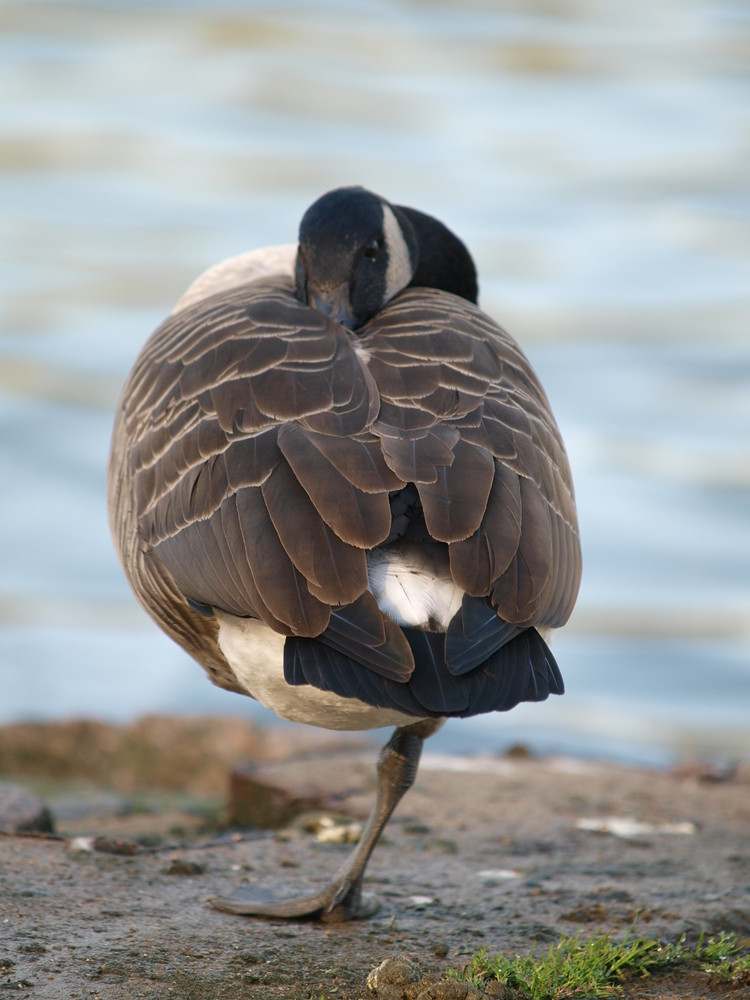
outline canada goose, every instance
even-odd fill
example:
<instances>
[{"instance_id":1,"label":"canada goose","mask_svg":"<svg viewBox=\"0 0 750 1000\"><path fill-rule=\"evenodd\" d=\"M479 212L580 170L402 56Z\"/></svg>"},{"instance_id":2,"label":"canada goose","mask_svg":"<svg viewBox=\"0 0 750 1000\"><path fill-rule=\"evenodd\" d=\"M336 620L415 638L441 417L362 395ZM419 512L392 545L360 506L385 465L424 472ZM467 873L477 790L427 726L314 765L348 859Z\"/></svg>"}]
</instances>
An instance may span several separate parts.
<instances>
[{"instance_id":1,"label":"canada goose","mask_svg":"<svg viewBox=\"0 0 750 1000\"><path fill-rule=\"evenodd\" d=\"M564 692L560 673L541 633L566 623L577 597L581 560L571 474L561 437L537 377L515 341L477 307L476 269L465 245L437 220L358 188L342 188L324 195L303 215L298 245L251 252L218 265L196 281L145 345L125 385L117 410L108 471L109 516L118 554L135 595L155 621L202 665L216 684L255 698L284 718L342 730L397 726L379 759L377 801L360 843L330 884L309 897L247 889L213 902L219 909L246 914L343 920L373 913L374 903L360 892L364 870L379 835L416 774L422 744L446 719L502 710Z\"/></svg>"}]
</instances>

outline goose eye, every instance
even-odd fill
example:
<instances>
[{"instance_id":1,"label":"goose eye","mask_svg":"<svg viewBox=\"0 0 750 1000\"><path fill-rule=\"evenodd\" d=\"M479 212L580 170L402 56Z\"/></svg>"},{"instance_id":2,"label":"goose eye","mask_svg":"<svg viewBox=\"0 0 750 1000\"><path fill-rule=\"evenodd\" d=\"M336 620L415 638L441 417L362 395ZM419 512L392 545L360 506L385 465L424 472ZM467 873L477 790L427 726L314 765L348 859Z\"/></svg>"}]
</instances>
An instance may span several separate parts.
<instances>
[{"instance_id":1,"label":"goose eye","mask_svg":"<svg viewBox=\"0 0 750 1000\"><path fill-rule=\"evenodd\" d=\"M365 245L364 252L364 256L371 259L375 258L380 248L380 244L378 240L372 239Z\"/></svg>"}]
</instances>

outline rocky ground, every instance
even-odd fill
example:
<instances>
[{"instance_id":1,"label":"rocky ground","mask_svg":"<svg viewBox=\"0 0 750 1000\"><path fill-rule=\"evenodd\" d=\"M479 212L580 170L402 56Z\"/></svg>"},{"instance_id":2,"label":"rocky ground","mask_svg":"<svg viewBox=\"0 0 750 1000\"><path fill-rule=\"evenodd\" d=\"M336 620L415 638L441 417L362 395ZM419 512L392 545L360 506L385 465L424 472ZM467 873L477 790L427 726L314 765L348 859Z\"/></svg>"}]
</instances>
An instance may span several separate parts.
<instances>
[{"instance_id":1,"label":"rocky ground","mask_svg":"<svg viewBox=\"0 0 750 1000\"><path fill-rule=\"evenodd\" d=\"M367 742L291 729L263 732L232 720L155 720L122 729L94 724L7 727L0 731L0 780L14 783L15 795L0 792L0 900L0 987L47 1000L166 997L307 1000L374 997L466 1000L466 986L442 979L448 969L461 968L479 948L510 953L545 952L562 934L635 933L672 940L725 930L750 938L750 767L652 772L592 762L531 758L521 753L500 758L452 759L425 753L416 784L395 813L368 869L367 887L379 895L382 908L370 921L341 925L247 919L213 911L206 900L248 880L317 884L337 868L352 845L335 841L319 814L362 820L372 800L376 746ZM659 976L627 986L626 996L652 999L750 997L748 984L726 987L699 973ZM367 976L381 961L407 955L423 975L420 982L368 991ZM48 805L55 833L24 833L18 786L32 790ZM227 824L229 805L236 812L267 795L270 824L285 821L281 829L239 830ZM230 803L228 776L233 767L249 760L255 769L236 774ZM34 800L25 800L33 820Z\"/></svg>"}]
</instances>

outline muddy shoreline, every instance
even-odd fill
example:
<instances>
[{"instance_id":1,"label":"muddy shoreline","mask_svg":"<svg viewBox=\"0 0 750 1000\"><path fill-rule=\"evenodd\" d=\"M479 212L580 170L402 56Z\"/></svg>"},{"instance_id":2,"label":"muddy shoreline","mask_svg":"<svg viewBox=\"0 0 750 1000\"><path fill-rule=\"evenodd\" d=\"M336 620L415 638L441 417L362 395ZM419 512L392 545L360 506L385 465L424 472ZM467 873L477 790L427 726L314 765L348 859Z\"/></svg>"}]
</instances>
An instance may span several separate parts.
<instances>
[{"instance_id":1,"label":"muddy shoreline","mask_svg":"<svg viewBox=\"0 0 750 1000\"><path fill-rule=\"evenodd\" d=\"M380 896L381 909L370 921L340 926L246 919L215 912L206 903L210 896L227 893L241 881L280 878L293 885L314 884L337 868L351 845L321 842L303 817L278 830L236 832L224 828L229 768L252 759L285 784L337 793L337 810L357 821L373 801L375 745L325 734L269 735L237 721L203 720L200 724L165 720L135 729L107 727L90 731L91 746L81 754L81 731L63 727L7 727L0 731L0 778L39 792L54 816L56 837L0 836L0 985L46 1000L97 997L150 997L330 998L367 996L366 974L384 959L402 953L436 976L462 965L482 946L491 953L545 950L563 934L637 933L669 940L723 930L750 937L750 765L720 772L689 768L671 774L591 762L524 757L444 758L426 751L415 786L400 805L370 863L366 888ZM632 996L725 996L704 984L641 989ZM33 746L46 747L46 765L34 760ZM128 849L110 853L117 842ZM76 837L89 839L77 850Z\"/></svg>"}]
</instances>

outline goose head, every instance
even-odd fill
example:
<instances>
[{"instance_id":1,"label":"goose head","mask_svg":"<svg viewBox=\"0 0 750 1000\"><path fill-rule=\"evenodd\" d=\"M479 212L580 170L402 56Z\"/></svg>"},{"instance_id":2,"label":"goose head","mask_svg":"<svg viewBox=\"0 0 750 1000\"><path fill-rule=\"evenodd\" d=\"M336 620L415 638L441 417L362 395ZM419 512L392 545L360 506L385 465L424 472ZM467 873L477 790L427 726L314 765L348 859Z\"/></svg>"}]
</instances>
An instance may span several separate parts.
<instances>
[{"instance_id":1,"label":"goose head","mask_svg":"<svg viewBox=\"0 0 750 1000\"><path fill-rule=\"evenodd\" d=\"M393 205L380 196L360 187L342 187L324 194L305 212L300 225L295 271L296 294L298 299L352 330L356 330L368 321L390 300L407 287L420 286L437 288L454 293L473 302L477 300L476 270L472 258L463 243L438 220L405 206Z\"/></svg>"}]
</instances>

